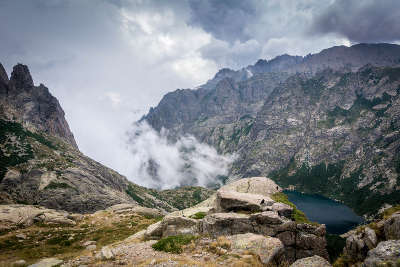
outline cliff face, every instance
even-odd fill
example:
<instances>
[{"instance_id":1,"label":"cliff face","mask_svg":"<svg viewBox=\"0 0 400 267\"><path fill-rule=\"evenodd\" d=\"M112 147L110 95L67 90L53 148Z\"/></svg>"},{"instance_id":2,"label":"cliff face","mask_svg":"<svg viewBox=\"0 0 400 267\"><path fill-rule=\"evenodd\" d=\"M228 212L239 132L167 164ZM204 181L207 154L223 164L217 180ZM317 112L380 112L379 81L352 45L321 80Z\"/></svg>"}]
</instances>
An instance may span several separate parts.
<instances>
[{"instance_id":1,"label":"cliff face","mask_svg":"<svg viewBox=\"0 0 400 267\"><path fill-rule=\"evenodd\" d=\"M244 71L233 72L223 71L231 76L219 80L214 88L208 87L195 90L178 90L165 96L156 108L152 109L144 118L157 130L163 127L170 130L171 137L188 133L215 147L222 153L239 152L239 158L233 165L230 176L234 179L251 176L269 176L282 186L320 194L343 201L352 207L360 214L374 212L384 203L395 203L400 201L399 161L400 87L400 46L385 44L368 45L361 44L350 47L334 47L304 58L285 55L269 61L260 60L255 65L245 68L253 74L250 78L239 79L234 75Z\"/></svg>"},{"instance_id":2,"label":"cliff face","mask_svg":"<svg viewBox=\"0 0 400 267\"><path fill-rule=\"evenodd\" d=\"M8 80L7 75L2 66L0 68L0 75L1 79L0 88L1 105L0 116L9 119L14 119L22 123L27 127L33 130L42 131L61 138L72 145L77 149L77 144L66 120L64 112L57 99L51 95L47 87L42 84L38 86L34 86L33 80L30 74L28 67L19 63L13 69L10 80Z\"/></svg>"}]
</instances>

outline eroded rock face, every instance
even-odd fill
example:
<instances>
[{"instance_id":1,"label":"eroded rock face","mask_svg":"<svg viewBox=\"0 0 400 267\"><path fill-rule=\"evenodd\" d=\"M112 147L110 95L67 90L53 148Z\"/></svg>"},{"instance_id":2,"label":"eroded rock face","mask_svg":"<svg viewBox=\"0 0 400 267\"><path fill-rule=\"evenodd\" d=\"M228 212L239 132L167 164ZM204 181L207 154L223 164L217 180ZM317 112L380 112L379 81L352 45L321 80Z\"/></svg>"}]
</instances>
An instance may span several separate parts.
<instances>
[{"instance_id":1,"label":"eroded rock face","mask_svg":"<svg viewBox=\"0 0 400 267\"><path fill-rule=\"evenodd\" d=\"M119 213L136 213L140 215L152 217L159 217L164 215L164 213L159 210L151 208L143 207L136 204L122 203L124 204L119 204L112 206L106 209L108 210L118 214Z\"/></svg>"},{"instance_id":2,"label":"eroded rock face","mask_svg":"<svg viewBox=\"0 0 400 267\"><path fill-rule=\"evenodd\" d=\"M367 255L369 250L375 248L378 242L377 237L375 231L368 227L366 227L359 232L360 233L355 233L349 236L346 240L346 245L344 249L345 254L349 255L353 259L357 261L363 261Z\"/></svg>"},{"instance_id":3,"label":"eroded rock face","mask_svg":"<svg viewBox=\"0 0 400 267\"><path fill-rule=\"evenodd\" d=\"M291 267L331 267L332 265L325 259L319 256L316 255L314 256L301 259L298 260L291 265Z\"/></svg>"},{"instance_id":4,"label":"eroded rock face","mask_svg":"<svg viewBox=\"0 0 400 267\"><path fill-rule=\"evenodd\" d=\"M266 237L262 235L258 235L250 233L241 234L229 236L228 238L231 242L231 249L235 252L249 251L254 253L259 256L262 263L268 266L273 265L278 265L282 261L284 253L284 247L281 241L277 238L270 237Z\"/></svg>"},{"instance_id":5,"label":"eroded rock face","mask_svg":"<svg viewBox=\"0 0 400 267\"><path fill-rule=\"evenodd\" d=\"M397 266L400 262L400 240L391 240L385 241L379 243L376 248L373 249L368 252L368 256L365 260L363 264L364 267L387 266Z\"/></svg>"}]
</instances>

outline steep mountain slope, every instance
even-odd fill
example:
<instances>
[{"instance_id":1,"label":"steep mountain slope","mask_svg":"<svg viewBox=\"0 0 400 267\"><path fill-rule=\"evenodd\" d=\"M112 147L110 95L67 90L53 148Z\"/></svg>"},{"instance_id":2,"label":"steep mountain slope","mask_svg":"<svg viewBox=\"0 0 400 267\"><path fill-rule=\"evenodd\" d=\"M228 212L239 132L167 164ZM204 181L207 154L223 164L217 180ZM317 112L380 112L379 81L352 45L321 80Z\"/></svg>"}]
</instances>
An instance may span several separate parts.
<instances>
[{"instance_id":1,"label":"steep mountain slope","mask_svg":"<svg viewBox=\"0 0 400 267\"><path fill-rule=\"evenodd\" d=\"M156 208L167 211L176 210L171 201L166 196L167 202L161 199L163 192L141 187L130 182L123 176L82 154L77 148L74 138L64 117L64 113L56 98L52 96L44 85L34 86L28 68L18 63L14 68L10 80L0 64L0 95L0 204L13 203L36 204L50 208L59 209L75 212L89 212L107 208L112 205L122 203L137 203L143 206ZM200 188L187 188L187 198L197 197L189 204L196 204L209 196L213 191Z\"/></svg>"},{"instance_id":2,"label":"steep mountain slope","mask_svg":"<svg viewBox=\"0 0 400 267\"><path fill-rule=\"evenodd\" d=\"M269 61L260 60L254 65L238 71L223 70L204 86L196 90L178 90L168 94L143 118L159 131L163 127L169 130L173 139L180 134L192 134L202 141L212 145L222 153L240 153L231 171L231 178L236 178L261 175L269 175L282 186L320 194L342 200L361 214L376 211L384 203L395 203L400 201L399 162L399 109L400 46L388 44L361 44L350 47L333 47L314 55L304 57L281 56ZM247 77L243 76L245 72L250 73Z\"/></svg>"}]
</instances>

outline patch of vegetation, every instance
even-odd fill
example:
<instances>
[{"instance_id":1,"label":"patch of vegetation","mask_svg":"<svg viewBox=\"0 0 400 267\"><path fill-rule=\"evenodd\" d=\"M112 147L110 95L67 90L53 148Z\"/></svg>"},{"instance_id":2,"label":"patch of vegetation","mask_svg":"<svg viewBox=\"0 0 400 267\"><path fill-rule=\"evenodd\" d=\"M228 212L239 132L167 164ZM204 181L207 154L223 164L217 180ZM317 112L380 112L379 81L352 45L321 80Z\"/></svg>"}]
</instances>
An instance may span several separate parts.
<instances>
[{"instance_id":1,"label":"patch of vegetation","mask_svg":"<svg viewBox=\"0 0 400 267\"><path fill-rule=\"evenodd\" d=\"M134 200L140 204L143 205L144 201L142 198L137 195L135 188L131 185L129 185L127 190L126 188L126 193Z\"/></svg>"},{"instance_id":2,"label":"patch of vegetation","mask_svg":"<svg viewBox=\"0 0 400 267\"><path fill-rule=\"evenodd\" d=\"M326 247L330 258L330 262L335 262L340 256L346 243L346 239L341 237L340 236L340 235L329 234L327 233L326 235L327 247Z\"/></svg>"},{"instance_id":3,"label":"patch of vegetation","mask_svg":"<svg viewBox=\"0 0 400 267\"><path fill-rule=\"evenodd\" d=\"M34 133L23 128L23 126L19 123L0 119L0 144L2 147L0 150L0 183L5 175L8 167L16 166L34 158L34 153L31 144L29 143L29 139L35 140L42 144L51 149L57 149L53 144L42 135L37 133Z\"/></svg>"},{"instance_id":4,"label":"patch of vegetation","mask_svg":"<svg viewBox=\"0 0 400 267\"><path fill-rule=\"evenodd\" d=\"M302 211L298 209L294 203L290 202L287 195L281 192L280 192L273 194L271 197L274 201L286 204L292 207L293 209L292 219L298 223L303 223L316 224L312 222L311 222Z\"/></svg>"},{"instance_id":5,"label":"patch of vegetation","mask_svg":"<svg viewBox=\"0 0 400 267\"><path fill-rule=\"evenodd\" d=\"M229 138L230 142L232 142L236 145L238 145L239 142L241 137L243 136L247 136L250 132L252 127L253 127L254 123L254 121L251 121L247 123L246 122L245 126L241 127L235 129L233 133Z\"/></svg>"},{"instance_id":6,"label":"patch of vegetation","mask_svg":"<svg viewBox=\"0 0 400 267\"><path fill-rule=\"evenodd\" d=\"M56 189L71 189L75 191L77 191L78 190L74 187L73 187L66 183L60 182L51 181L44 189L46 190L47 188L47 190Z\"/></svg>"},{"instance_id":7,"label":"patch of vegetation","mask_svg":"<svg viewBox=\"0 0 400 267\"><path fill-rule=\"evenodd\" d=\"M205 212L198 212L194 214L189 217L195 219L197 219L195 220L202 219L208 214Z\"/></svg>"},{"instance_id":8,"label":"patch of vegetation","mask_svg":"<svg viewBox=\"0 0 400 267\"><path fill-rule=\"evenodd\" d=\"M176 254L182 253L183 249L183 247L196 239L196 237L192 235L179 235L177 236L171 236L164 238L161 239L156 243L152 245L153 249L157 250L158 251L162 251L174 253L178 253Z\"/></svg>"},{"instance_id":9,"label":"patch of vegetation","mask_svg":"<svg viewBox=\"0 0 400 267\"><path fill-rule=\"evenodd\" d=\"M323 83L323 77L318 77L320 78L308 79L306 80L301 83L302 88L305 94L310 96L310 100L311 104L315 104L320 98L322 94L322 93L325 89L325 87Z\"/></svg>"},{"instance_id":10,"label":"patch of vegetation","mask_svg":"<svg viewBox=\"0 0 400 267\"><path fill-rule=\"evenodd\" d=\"M386 219L392 215L394 213L400 211L400 205L395 205L397 206L394 206L385 210L384 211L382 214L383 218Z\"/></svg>"},{"instance_id":11,"label":"patch of vegetation","mask_svg":"<svg viewBox=\"0 0 400 267\"><path fill-rule=\"evenodd\" d=\"M377 117L383 117L385 112L390 106L390 104L385 108L378 110L374 110L373 107L377 105L391 101L392 97L385 92L382 97L378 97L371 100L369 100L360 95L358 95L351 108L347 110L337 106L331 111L328 111L326 120L318 121L318 127L327 128L331 128L335 126L335 122L336 118L343 118L345 123L351 124L358 120L362 110L368 110L374 112Z\"/></svg>"}]
</instances>

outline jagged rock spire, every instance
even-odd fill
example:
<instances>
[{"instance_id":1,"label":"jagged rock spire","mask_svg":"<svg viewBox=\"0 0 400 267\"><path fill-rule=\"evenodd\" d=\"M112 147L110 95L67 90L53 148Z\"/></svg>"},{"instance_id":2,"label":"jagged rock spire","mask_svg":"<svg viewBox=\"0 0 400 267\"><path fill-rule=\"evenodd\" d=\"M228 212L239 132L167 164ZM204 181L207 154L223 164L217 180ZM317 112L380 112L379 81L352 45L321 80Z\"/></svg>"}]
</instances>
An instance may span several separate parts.
<instances>
[{"instance_id":1,"label":"jagged rock spire","mask_svg":"<svg viewBox=\"0 0 400 267\"><path fill-rule=\"evenodd\" d=\"M2 64L0 62L0 81L6 84L8 84L9 81L8 76Z\"/></svg>"},{"instance_id":2,"label":"jagged rock spire","mask_svg":"<svg viewBox=\"0 0 400 267\"><path fill-rule=\"evenodd\" d=\"M33 84L33 80L27 66L22 64L18 64L13 67L13 72L12 70L10 81L15 87L19 89L22 88L31 87L35 84Z\"/></svg>"}]
</instances>

